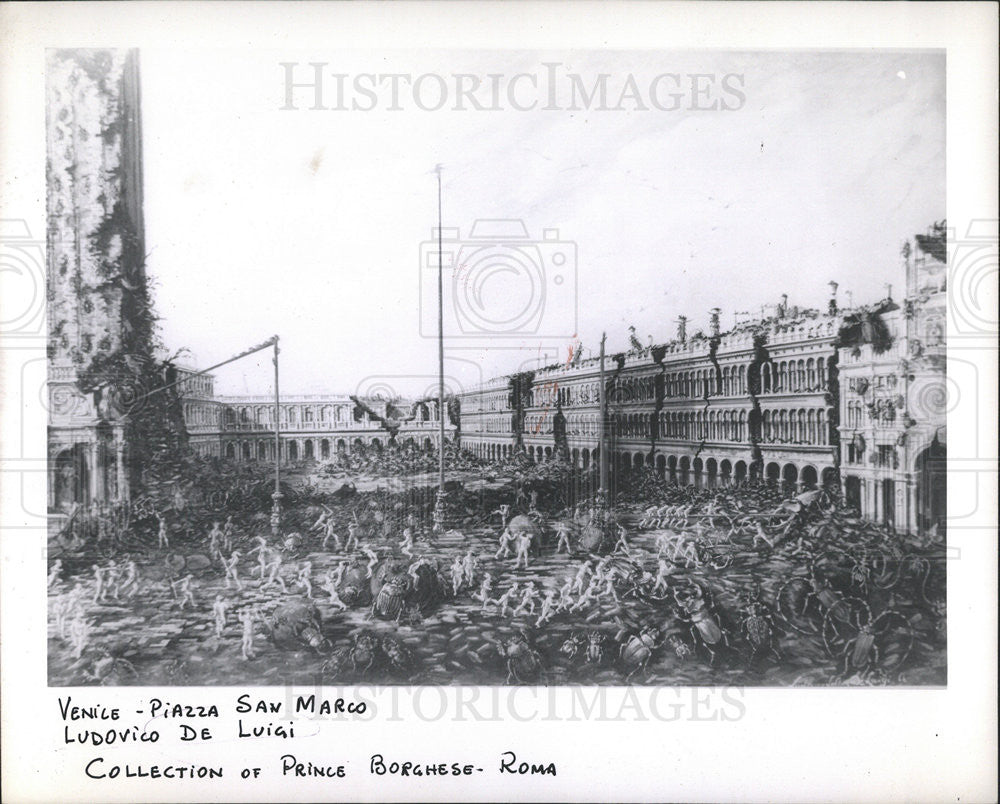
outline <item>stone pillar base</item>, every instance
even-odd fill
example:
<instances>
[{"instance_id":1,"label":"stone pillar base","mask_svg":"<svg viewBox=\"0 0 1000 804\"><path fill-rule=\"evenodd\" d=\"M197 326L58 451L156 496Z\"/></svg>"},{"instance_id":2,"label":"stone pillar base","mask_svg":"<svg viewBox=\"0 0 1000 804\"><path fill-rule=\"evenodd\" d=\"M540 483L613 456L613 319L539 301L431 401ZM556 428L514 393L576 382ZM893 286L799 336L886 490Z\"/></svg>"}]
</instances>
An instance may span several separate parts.
<instances>
[{"instance_id":1,"label":"stone pillar base","mask_svg":"<svg viewBox=\"0 0 1000 804\"><path fill-rule=\"evenodd\" d=\"M276 538L280 536L281 514L281 501L283 496L280 492L276 492L272 494L273 502L270 523L272 535Z\"/></svg>"},{"instance_id":2,"label":"stone pillar base","mask_svg":"<svg viewBox=\"0 0 1000 804\"><path fill-rule=\"evenodd\" d=\"M440 489L436 493L435 505L433 511L433 528L434 532L442 532L450 526L451 522L451 514L448 499L448 493Z\"/></svg>"}]
</instances>

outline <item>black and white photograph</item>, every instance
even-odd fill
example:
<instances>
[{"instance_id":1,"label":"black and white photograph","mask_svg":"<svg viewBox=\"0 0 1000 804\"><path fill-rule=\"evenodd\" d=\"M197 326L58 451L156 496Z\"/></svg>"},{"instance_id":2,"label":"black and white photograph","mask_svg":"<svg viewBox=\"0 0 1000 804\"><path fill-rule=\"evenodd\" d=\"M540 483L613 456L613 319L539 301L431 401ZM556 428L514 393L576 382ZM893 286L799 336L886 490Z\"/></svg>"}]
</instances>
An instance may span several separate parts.
<instances>
[{"instance_id":1,"label":"black and white photograph","mask_svg":"<svg viewBox=\"0 0 1000 804\"><path fill-rule=\"evenodd\" d=\"M273 63L250 57L88 49L49 52L46 91L49 426L49 684L281 684L292 678L326 683L539 684L944 685L946 681L946 270L943 53L460 53L445 60L393 53L383 75L363 71L365 58ZM189 75L249 74L251 97L184 80ZM271 92L260 95L256 71L271 73Z\"/></svg>"},{"instance_id":2,"label":"black and white photograph","mask_svg":"<svg viewBox=\"0 0 1000 804\"><path fill-rule=\"evenodd\" d=\"M972 33L988 8L857 4L857 25L839 4L623 3L621 17L594 3L203 4L59 5L63 18L31 3L4 10L14 44L0 60L4 91L2 255L4 755L15 800L729 800L976 800L995 778L995 694L996 536L996 38ZM939 751L947 772L920 758Z\"/></svg>"}]
</instances>

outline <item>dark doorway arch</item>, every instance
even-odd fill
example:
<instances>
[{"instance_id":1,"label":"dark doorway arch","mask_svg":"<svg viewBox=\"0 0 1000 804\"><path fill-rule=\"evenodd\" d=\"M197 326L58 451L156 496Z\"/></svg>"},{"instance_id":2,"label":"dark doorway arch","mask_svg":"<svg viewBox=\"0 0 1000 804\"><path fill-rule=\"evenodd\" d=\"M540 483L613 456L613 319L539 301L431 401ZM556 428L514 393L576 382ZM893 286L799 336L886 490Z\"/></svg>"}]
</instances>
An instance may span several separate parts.
<instances>
[{"instance_id":1,"label":"dark doorway arch","mask_svg":"<svg viewBox=\"0 0 1000 804\"><path fill-rule=\"evenodd\" d=\"M786 463L782 469L782 488L785 493L795 493L798 481L798 469L793 463Z\"/></svg>"},{"instance_id":2,"label":"dark doorway arch","mask_svg":"<svg viewBox=\"0 0 1000 804\"><path fill-rule=\"evenodd\" d=\"M718 482L718 465L716 459L710 458L706 461L707 481L707 487L714 488Z\"/></svg>"},{"instance_id":3,"label":"dark doorway arch","mask_svg":"<svg viewBox=\"0 0 1000 804\"><path fill-rule=\"evenodd\" d=\"M690 462L689 456L682 456L679 463L678 481L680 484L685 486L689 484Z\"/></svg>"},{"instance_id":4,"label":"dark doorway arch","mask_svg":"<svg viewBox=\"0 0 1000 804\"><path fill-rule=\"evenodd\" d=\"M946 446L935 438L931 445L919 454L915 463L917 477L916 490L916 514L918 531L924 532L936 528L939 535L943 534L946 526L947 506L946 465Z\"/></svg>"},{"instance_id":5,"label":"dark doorway arch","mask_svg":"<svg viewBox=\"0 0 1000 804\"><path fill-rule=\"evenodd\" d=\"M807 465L803 467L800 475L803 488L810 490L815 489L817 485L817 470L811 465Z\"/></svg>"},{"instance_id":6,"label":"dark doorway arch","mask_svg":"<svg viewBox=\"0 0 1000 804\"><path fill-rule=\"evenodd\" d=\"M734 469L734 479L736 483L742 483L746 481L748 473L746 462L741 460L736 462Z\"/></svg>"},{"instance_id":7,"label":"dark doorway arch","mask_svg":"<svg viewBox=\"0 0 1000 804\"><path fill-rule=\"evenodd\" d=\"M56 507L65 510L72 508L74 504L85 505L89 503L89 481L90 475L83 444L77 444L72 447L61 451L57 456L55 460L54 495Z\"/></svg>"},{"instance_id":8,"label":"dark doorway arch","mask_svg":"<svg viewBox=\"0 0 1000 804\"><path fill-rule=\"evenodd\" d=\"M825 467L821 473L821 483L824 488L830 490L835 490L837 485L837 471L832 467Z\"/></svg>"},{"instance_id":9,"label":"dark doorway arch","mask_svg":"<svg viewBox=\"0 0 1000 804\"><path fill-rule=\"evenodd\" d=\"M845 501L847 506L854 509L860 513L862 508L861 495L861 480L858 476L848 475L844 480Z\"/></svg>"}]
</instances>

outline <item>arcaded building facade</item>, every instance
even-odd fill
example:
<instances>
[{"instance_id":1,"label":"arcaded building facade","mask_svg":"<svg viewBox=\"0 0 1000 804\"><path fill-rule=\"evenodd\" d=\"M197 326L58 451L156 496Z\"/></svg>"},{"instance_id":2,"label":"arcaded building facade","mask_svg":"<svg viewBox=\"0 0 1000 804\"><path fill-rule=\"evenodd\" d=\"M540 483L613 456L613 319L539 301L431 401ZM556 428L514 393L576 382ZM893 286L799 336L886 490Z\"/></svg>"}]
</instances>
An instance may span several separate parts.
<instances>
[{"instance_id":1,"label":"arcaded building facade","mask_svg":"<svg viewBox=\"0 0 1000 804\"><path fill-rule=\"evenodd\" d=\"M826 310L796 308L784 297L763 316L720 332L718 310L712 311L710 332L688 335L684 318L670 342L605 355L609 444L613 485L640 467L652 469L663 482L711 488L760 479L793 492L824 486L839 490L866 517L909 532L945 525L945 268L917 242L911 254L907 247L905 297L849 308L838 307L835 288ZM499 460L521 451L534 462L559 457L584 470L598 460L600 431L600 360L593 358L492 379L458 396L458 416L446 420L446 437L485 460ZM341 395L293 395L282 395L280 410L281 461L324 461L364 446L379 449L390 443L386 420L392 420L397 443L429 448L438 444L437 401L396 403ZM274 460L273 398L266 396L214 396L210 377L201 375L184 395L184 410L192 445L200 452L239 461Z\"/></svg>"},{"instance_id":2,"label":"arcaded building facade","mask_svg":"<svg viewBox=\"0 0 1000 804\"><path fill-rule=\"evenodd\" d=\"M279 441L281 462L330 460L339 454L350 454L360 448L382 449L389 444L391 427L398 445L412 444L425 449L436 448L440 441L437 401L417 402L354 397L347 394L283 394L280 400ZM194 369L182 369L187 376L181 387L184 416L192 448L201 455L221 457L237 461L273 461L275 452L274 398L270 395L215 396L213 389L214 378L208 374L195 375ZM455 427L446 421L446 438L453 438Z\"/></svg>"},{"instance_id":3,"label":"arcaded building facade","mask_svg":"<svg viewBox=\"0 0 1000 804\"><path fill-rule=\"evenodd\" d=\"M839 348L841 371L841 477L845 498L866 517L904 531L944 530L946 513L946 420L947 398L946 373L946 245L943 221L904 246L907 280L904 297L880 315L889 339L881 344L877 336Z\"/></svg>"},{"instance_id":4,"label":"arcaded building facade","mask_svg":"<svg viewBox=\"0 0 1000 804\"><path fill-rule=\"evenodd\" d=\"M644 466L653 468L666 482L711 486L742 481L759 474L794 488L835 481L838 456L836 445L836 341L841 314L796 309L782 302L769 319L744 323L728 332L711 331L688 337L683 322L674 340L660 345L606 356L605 366L608 398L609 444L614 470L620 473ZM599 360L590 360L494 380L461 396L463 446L484 458L508 455L521 446L533 460L561 453L581 468L590 465L599 449Z\"/></svg>"},{"instance_id":5,"label":"arcaded building facade","mask_svg":"<svg viewBox=\"0 0 1000 804\"><path fill-rule=\"evenodd\" d=\"M793 491L827 485L841 490L848 502L867 518L907 532L944 528L946 512L946 292L945 239L943 221L904 246L906 285L903 297L845 309L837 305L835 283L827 310L796 309L783 297L764 317L718 332L719 311L712 311L710 333L688 336L683 318L675 338L668 343L607 355L605 363L608 406L608 443L613 477L649 466L667 483L713 487L758 478ZM535 461L560 455L584 469L600 454L599 360L590 359L492 380L461 395L461 445L487 460L505 457L522 448Z\"/></svg>"}]
</instances>

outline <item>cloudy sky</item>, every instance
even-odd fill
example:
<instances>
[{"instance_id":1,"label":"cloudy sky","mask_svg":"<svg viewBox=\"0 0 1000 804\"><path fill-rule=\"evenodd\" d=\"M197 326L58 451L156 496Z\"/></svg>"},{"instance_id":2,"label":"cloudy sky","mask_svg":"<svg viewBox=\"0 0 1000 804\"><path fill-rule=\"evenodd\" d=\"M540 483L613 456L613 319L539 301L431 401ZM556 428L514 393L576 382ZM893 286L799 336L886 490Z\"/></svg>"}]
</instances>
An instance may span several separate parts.
<instances>
[{"instance_id":1,"label":"cloudy sky","mask_svg":"<svg viewBox=\"0 0 1000 804\"><path fill-rule=\"evenodd\" d=\"M190 348L199 366L215 363L277 332L282 338L282 387L289 392L362 391L378 386L413 395L433 385L437 356L432 334L436 315L432 234L437 218L436 164L443 165L443 223L459 233L444 248L461 268L445 276L446 372L456 386L564 356L575 335L594 351L605 329L612 351L624 347L632 324L643 342L669 340L682 313L691 319L689 331L706 326L710 307L721 307L723 326L732 325L734 311L756 310L787 292L793 305L825 306L832 278L858 302L883 296L885 282L902 289L901 242L945 215L944 57L932 52L554 52L188 51L143 49L141 54L148 265L168 346ZM217 388L223 393L266 392L272 387L270 361L252 358L218 371ZM529 236L504 242L469 238L475 220L521 220ZM293 89L288 110L286 74L302 84L314 80L313 62L323 65L321 111L311 87ZM603 83L607 97L583 99ZM480 84L463 102L459 89Z\"/></svg>"}]
</instances>

